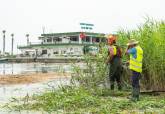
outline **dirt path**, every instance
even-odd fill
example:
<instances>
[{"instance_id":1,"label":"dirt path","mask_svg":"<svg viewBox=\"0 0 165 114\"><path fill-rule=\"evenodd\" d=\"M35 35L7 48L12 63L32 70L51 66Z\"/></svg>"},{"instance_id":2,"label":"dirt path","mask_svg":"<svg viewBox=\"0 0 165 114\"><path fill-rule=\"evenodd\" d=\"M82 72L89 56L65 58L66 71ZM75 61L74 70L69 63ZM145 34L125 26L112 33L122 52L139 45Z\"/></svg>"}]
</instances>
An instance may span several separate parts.
<instances>
[{"instance_id":1,"label":"dirt path","mask_svg":"<svg viewBox=\"0 0 165 114\"><path fill-rule=\"evenodd\" d=\"M69 73L31 73L27 74L13 75L0 75L0 85L7 85L22 84L27 84L39 82L49 81L50 80L60 78L58 79L63 78L68 78L72 75Z\"/></svg>"}]
</instances>

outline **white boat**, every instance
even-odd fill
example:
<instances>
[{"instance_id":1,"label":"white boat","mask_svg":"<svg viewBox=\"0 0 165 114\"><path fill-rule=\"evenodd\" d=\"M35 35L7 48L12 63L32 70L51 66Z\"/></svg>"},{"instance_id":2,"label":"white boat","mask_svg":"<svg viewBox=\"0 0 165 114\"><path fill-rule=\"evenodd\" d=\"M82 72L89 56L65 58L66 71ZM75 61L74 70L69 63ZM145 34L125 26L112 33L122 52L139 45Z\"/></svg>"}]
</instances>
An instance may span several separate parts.
<instances>
[{"instance_id":1,"label":"white boat","mask_svg":"<svg viewBox=\"0 0 165 114\"><path fill-rule=\"evenodd\" d=\"M2 63L7 62L7 58L0 58L0 63Z\"/></svg>"}]
</instances>

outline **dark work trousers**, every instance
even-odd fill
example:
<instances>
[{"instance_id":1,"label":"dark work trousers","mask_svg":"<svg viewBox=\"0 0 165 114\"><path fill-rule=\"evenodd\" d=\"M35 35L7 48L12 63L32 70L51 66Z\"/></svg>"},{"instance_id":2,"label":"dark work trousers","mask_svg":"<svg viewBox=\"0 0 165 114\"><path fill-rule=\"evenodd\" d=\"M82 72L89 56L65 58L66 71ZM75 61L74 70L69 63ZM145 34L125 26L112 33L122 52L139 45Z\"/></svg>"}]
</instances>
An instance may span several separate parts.
<instances>
[{"instance_id":1,"label":"dark work trousers","mask_svg":"<svg viewBox=\"0 0 165 114\"><path fill-rule=\"evenodd\" d=\"M110 85L111 90L114 90L114 84L116 80L118 86L118 90L121 90L121 73L122 69L121 62L121 58L119 57L114 57L112 61L110 63L109 73Z\"/></svg>"},{"instance_id":2,"label":"dark work trousers","mask_svg":"<svg viewBox=\"0 0 165 114\"><path fill-rule=\"evenodd\" d=\"M131 79L132 85L132 97L139 99L140 89L139 81L140 79L141 74L139 72L133 71L132 70L132 75Z\"/></svg>"}]
</instances>

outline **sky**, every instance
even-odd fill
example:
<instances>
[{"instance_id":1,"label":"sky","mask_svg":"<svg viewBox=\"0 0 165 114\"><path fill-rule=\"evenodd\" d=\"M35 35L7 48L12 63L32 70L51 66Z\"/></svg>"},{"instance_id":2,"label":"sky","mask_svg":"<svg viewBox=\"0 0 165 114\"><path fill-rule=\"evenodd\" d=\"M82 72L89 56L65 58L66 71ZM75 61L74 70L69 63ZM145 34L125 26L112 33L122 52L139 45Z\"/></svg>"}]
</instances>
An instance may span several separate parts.
<instances>
[{"instance_id":1,"label":"sky","mask_svg":"<svg viewBox=\"0 0 165 114\"><path fill-rule=\"evenodd\" d=\"M6 51L9 52L11 51L11 33L14 33L14 53L19 53L18 48L17 50L17 45L26 45L26 39L25 35L29 33L30 42L39 42L38 38L43 31L42 28L45 27L45 33L68 32L73 32L80 31L79 23L82 22L94 24L94 28L92 32L107 33L116 33L114 32L121 28L128 29L135 29L137 26L145 21L144 17L148 16L157 20L165 20L165 0L0 0L0 50L2 51L3 44L2 40L3 36L2 31L6 29Z\"/></svg>"}]
</instances>

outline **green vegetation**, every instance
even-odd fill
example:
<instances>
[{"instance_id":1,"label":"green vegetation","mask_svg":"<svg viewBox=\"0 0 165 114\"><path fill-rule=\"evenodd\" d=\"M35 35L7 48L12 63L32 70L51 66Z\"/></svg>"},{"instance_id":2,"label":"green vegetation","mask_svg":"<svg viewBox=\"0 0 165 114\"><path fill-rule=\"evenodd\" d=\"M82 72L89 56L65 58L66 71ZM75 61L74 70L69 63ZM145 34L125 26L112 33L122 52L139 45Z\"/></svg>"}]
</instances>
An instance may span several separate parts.
<instances>
[{"instance_id":1,"label":"green vegetation","mask_svg":"<svg viewBox=\"0 0 165 114\"><path fill-rule=\"evenodd\" d=\"M139 26L137 30L128 31L124 30L120 30L118 33L119 37L119 41L120 45L125 45L130 38L133 38L139 41L141 46L142 47L144 51L143 68L142 84L148 89L159 90L165 90L164 81L165 83L165 21L160 21L160 22L152 20L148 18L145 20L147 20L143 25Z\"/></svg>"},{"instance_id":2,"label":"green vegetation","mask_svg":"<svg viewBox=\"0 0 165 114\"><path fill-rule=\"evenodd\" d=\"M18 111L21 110L43 110L50 113L73 113L106 114L115 114L119 113L124 114L130 114L128 113L135 114L141 113L148 114L165 114L165 95L161 94L157 96L147 95L141 95L140 101L136 102L132 102L126 98L130 95L129 89L129 72L124 68L123 85L123 91L112 91L108 89L109 85L107 83L108 67L105 62L107 55L107 51L105 47L105 44L101 44L101 49L99 54L95 56L85 56L85 60L86 66L84 69L77 67L74 68L74 72L71 81L71 85L67 86L62 86L57 90L53 89L44 93L40 95L34 95L31 97L26 97L21 100L14 99L14 101L6 105L9 109ZM119 38L119 45L123 46L123 51L129 38L134 38L140 41L140 44L144 50L144 69L142 81L142 88L149 88L157 90L161 90L164 89L165 75L165 22L158 22L147 20L147 22L136 30L132 31L126 31L122 30L118 32ZM124 61L126 58L124 56Z\"/></svg>"},{"instance_id":3,"label":"green vegetation","mask_svg":"<svg viewBox=\"0 0 165 114\"><path fill-rule=\"evenodd\" d=\"M94 94L87 90L87 89L80 87L66 86L68 87L63 87L58 90L45 92L44 94L40 95L34 95L30 100L32 101L27 102L25 101L29 101L25 98L21 101L15 100L17 104L9 103L11 104L7 107L13 110L17 111L22 110L43 110L50 113L50 114L59 113L61 114L66 113L76 113L105 114L114 114L119 113L126 114L131 113L138 114L138 112L142 112L148 114L163 113L161 114L165 113L165 95L157 96L151 96L145 95L141 96L141 100L139 102L135 102L129 101L126 97L130 93L122 91L120 92L115 91L113 92L107 89L103 89L97 90L98 94Z\"/></svg>"}]
</instances>

